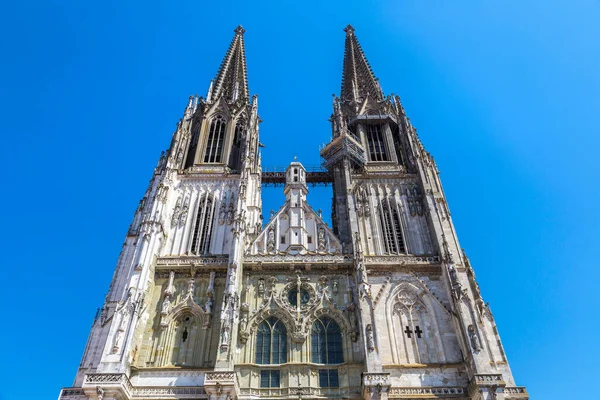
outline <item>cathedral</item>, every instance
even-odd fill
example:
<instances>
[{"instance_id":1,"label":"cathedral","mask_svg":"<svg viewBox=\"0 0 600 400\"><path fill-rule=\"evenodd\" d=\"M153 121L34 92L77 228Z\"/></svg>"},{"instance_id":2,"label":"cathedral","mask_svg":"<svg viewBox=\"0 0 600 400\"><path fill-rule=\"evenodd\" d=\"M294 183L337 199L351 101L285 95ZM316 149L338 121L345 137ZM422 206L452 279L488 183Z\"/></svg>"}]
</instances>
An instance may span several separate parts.
<instances>
[{"instance_id":1,"label":"cathedral","mask_svg":"<svg viewBox=\"0 0 600 400\"><path fill-rule=\"evenodd\" d=\"M60 391L59 400L199 399L218 400L304 399L528 399L527 388L515 384L492 312L482 297L471 264L459 244L435 163L420 141L397 95L385 95L356 37L354 27L346 26L341 92L333 97L330 142L320 151L322 169L311 171L295 160L285 170L262 172L257 95L249 93L243 27L239 26L205 98L192 95L172 137L169 149L162 154L129 228L104 305L96 316L73 385ZM331 227L310 204L309 185L328 184L333 190ZM282 187L286 201L277 212L262 213L261 187L270 183Z\"/></svg>"}]
</instances>

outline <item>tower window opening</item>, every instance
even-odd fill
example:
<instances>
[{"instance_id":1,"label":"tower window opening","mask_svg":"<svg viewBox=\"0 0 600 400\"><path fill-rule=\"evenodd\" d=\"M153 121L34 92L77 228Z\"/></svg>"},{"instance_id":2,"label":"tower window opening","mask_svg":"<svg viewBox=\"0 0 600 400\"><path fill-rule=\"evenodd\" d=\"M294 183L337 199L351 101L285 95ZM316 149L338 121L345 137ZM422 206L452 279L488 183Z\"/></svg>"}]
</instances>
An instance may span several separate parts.
<instances>
[{"instance_id":1,"label":"tower window opening","mask_svg":"<svg viewBox=\"0 0 600 400\"><path fill-rule=\"evenodd\" d=\"M186 168L191 166L194 164L196 152L200 134L200 129L201 125L200 121L195 121L192 131L192 135L189 148L185 166Z\"/></svg>"},{"instance_id":2,"label":"tower window opening","mask_svg":"<svg viewBox=\"0 0 600 400\"><path fill-rule=\"evenodd\" d=\"M389 161L385 146L384 135L382 131L382 124L370 124L366 126L366 133L368 145L369 149L370 161Z\"/></svg>"},{"instance_id":3,"label":"tower window opening","mask_svg":"<svg viewBox=\"0 0 600 400\"><path fill-rule=\"evenodd\" d=\"M209 251L212 232L213 208L213 199L207 194L202 201L200 201L196 217L196 219L192 237L191 252L194 254L200 255L207 254Z\"/></svg>"},{"instance_id":4,"label":"tower window opening","mask_svg":"<svg viewBox=\"0 0 600 400\"><path fill-rule=\"evenodd\" d=\"M393 254L406 253L406 249L402 231L401 223L399 215L397 211L393 206L391 210L387 203L383 203L381 209L381 219L385 249L386 253Z\"/></svg>"},{"instance_id":5,"label":"tower window opening","mask_svg":"<svg viewBox=\"0 0 600 400\"><path fill-rule=\"evenodd\" d=\"M283 237L282 235L280 239L281 244L285 244L286 242L286 238L284 234Z\"/></svg>"},{"instance_id":6,"label":"tower window opening","mask_svg":"<svg viewBox=\"0 0 600 400\"><path fill-rule=\"evenodd\" d=\"M222 158L222 154L226 123L223 117L219 115L212 120L209 131L204 159L204 163L220 163Z\"/></svg>"}]
</instances>

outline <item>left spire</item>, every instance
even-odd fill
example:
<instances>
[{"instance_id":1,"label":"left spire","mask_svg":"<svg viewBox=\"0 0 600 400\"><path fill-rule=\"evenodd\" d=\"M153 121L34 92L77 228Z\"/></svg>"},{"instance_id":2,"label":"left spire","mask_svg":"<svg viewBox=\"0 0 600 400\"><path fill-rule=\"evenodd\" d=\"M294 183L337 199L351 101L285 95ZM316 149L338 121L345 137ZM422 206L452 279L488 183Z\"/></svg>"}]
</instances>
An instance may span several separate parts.
<instances>
[{"instance_id":1,"label":"left spire","mask_svg":"<svg viewBox=\"0 0 600 400\"><path fill-rule=\"evenodd\" d=\"M235 35L227 52L222 62L218 72L209 89L209 93L208 100L216 101L222 94L227 102L233 102L240 98L249 101L249 92L247 78L245 50L244 42L243 38L245 31L241 25L234 30Z\"/></svg>"}]
</instances>

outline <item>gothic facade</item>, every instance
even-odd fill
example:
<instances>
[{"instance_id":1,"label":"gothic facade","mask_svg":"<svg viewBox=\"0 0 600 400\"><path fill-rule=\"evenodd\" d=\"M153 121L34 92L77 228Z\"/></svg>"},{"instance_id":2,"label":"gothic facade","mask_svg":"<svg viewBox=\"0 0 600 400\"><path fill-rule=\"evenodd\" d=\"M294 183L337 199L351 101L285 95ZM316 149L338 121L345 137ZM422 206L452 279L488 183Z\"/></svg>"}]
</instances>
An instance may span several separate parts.
<instances>
[{"instance_id":1,"label":"gothic facade","mask_svg":"<svg viewBox=\"0 0 600 400\"><path fill-rule=\"evenodd\" d=\"M515 384L492 313L483 300L468 258L460 248L434 160L422 145L397 96L385 96L350 25L346 28L341 94L333 98L332 139L321 152L324 170L310 173L296 160L285 171L262 173L259 134L258 98L249 93L244 48L244 30L239 27L205 98L191 97L167 151L162 154L129 229L106 300L94 323L72 388L63 388L59 399L178 399L245 400L265 398L413 399L434 398L471 399L528 399L527 390ZM332 227L309 204L308 185L312 182L330 183L333 190ZM279 211L263 219L261 185L267 181L280 183L287 199Z\"/></svg>"}]
</instances>

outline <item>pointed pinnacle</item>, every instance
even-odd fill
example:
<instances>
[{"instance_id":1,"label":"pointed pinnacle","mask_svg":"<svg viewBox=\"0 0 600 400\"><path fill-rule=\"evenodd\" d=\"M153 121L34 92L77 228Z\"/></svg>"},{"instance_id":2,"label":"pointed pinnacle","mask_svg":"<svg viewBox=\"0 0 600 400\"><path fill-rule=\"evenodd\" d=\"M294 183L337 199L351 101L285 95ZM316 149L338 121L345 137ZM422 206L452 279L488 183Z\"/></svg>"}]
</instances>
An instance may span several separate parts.
<instances>
[{"instance_id":1,"label":"pointed pinnacle","mask_svg":"<svg viewBox=\"0 0 600 400\"><path fill-rule=\"evenodd\" d=\"M355 28L350 24L349 23L345 29L344 27L344 32L346 32L346 35L349 36L354 34Z\"/></svg>"},{"instance_id":2,"label":"pointed pinnacle","mask_svg":"<svg viewBox=\"0 0 600 400\"><path fill-rule=\"evenodd\" d=\"M244 35L245 31L243 27L241 26L243 25L238 25L238 27L233 31L237 34L235 35Z\"/></svg>"}]
</instances>

